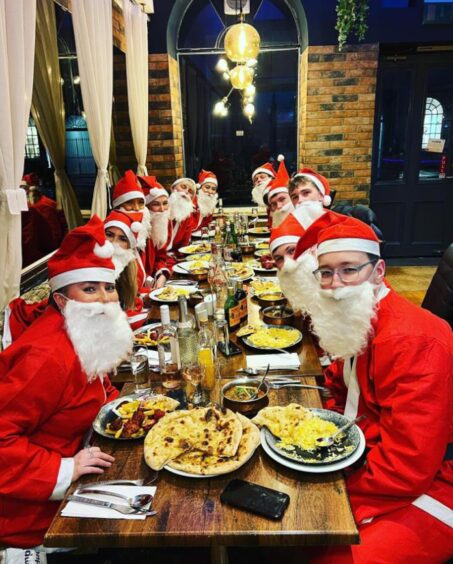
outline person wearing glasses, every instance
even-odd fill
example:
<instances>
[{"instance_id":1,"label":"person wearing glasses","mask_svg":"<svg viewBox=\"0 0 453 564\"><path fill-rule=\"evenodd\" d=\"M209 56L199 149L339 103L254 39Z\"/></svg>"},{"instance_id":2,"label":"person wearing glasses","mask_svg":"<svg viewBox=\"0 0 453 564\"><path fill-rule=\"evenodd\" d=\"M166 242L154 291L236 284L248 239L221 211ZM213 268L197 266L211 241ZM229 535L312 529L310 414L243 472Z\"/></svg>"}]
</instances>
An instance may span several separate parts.
<instances>
[{"instance_id":1,"label":"person wearing glasses","mask_svg":"<svg viewBox=\"0 0 453 564\"><path fill-rule=\"evenodd\" d=\"M366 439L366 456L361 465L351 470L347 478L347 487L355 519L360 532L361 544L350 547L325 548L313 556L310 562L442 563L453 557L453 411L452 407L453 375L453 336L448 324L428 311L416 306L397 294L384 280L385 264L380 255L379 241L371 228L361 221L348 217L344 221L317 232L315 257L311 252L311 273L305 267L303 277L291 281L297 285L300 297L292 296L292 302L298 302L310 314L314 333L318 336L322 348L336 359L325 371L326 383L332 394L327 407L342 412L349 420L361 415L367 416L360 423ZM294 254L296 261L313 243L304 234ZM308 287L306 282L310 273L312 281Z\"/></svg>"}]
</instances>

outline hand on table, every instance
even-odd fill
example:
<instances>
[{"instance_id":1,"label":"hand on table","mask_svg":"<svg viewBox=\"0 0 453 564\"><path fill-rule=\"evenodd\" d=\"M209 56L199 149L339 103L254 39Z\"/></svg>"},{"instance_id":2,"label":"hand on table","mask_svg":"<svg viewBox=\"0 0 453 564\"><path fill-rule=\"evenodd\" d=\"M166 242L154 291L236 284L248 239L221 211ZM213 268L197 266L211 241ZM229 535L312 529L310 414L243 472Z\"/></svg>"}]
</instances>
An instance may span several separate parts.
<instances>
[{"instance_id":1,"label":"hand on table","mask_svg":"<svg viewBox=\"0 0 453 564\"><path fill-rule=\"evenodd\" d=\"M160 274L156 279L153 286L153 290L159 289L163 287L165 284L167 280L166 276L164 274Z\"/></svg>"},{"instance_id":2,"label":"hand on table","mask_svg":"<svg viewBox=\"0 0 453 564\"><path fill-rule=\"evenodd\" d=\"M103 468L109 468L114 461L113 457L101 451L99 447L93 447L85 448L78 452L74 457L74 469L72 478L72 482L76 481L82 476L86 474L101 474L104 472Z\"/></svg>"}]
</instances>

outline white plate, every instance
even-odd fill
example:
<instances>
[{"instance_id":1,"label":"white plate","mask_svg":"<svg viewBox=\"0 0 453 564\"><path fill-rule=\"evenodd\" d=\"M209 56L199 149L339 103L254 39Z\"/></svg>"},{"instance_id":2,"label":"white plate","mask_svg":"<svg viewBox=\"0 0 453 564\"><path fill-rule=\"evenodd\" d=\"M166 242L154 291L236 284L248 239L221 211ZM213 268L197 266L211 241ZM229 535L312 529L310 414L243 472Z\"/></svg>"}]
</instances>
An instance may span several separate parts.
<instances>
[{"instance_id":1,"label":"white plate","mask_svg":"<svg viewBox=\"0 0 453 564\"><path fill-rule=\"evenodd\" d=\"M263 324L260 328L277 329L284 329L293 331L297 331L299 334L298 339L292 344L277 348L281 349L288 349L294 347L299 344L303 340L303 336L302 332L292 326L284 325L279 326L275 325L267 324ZM276 349L272 347L260 347L252 343L249 339L252 334L241 337L245 345L249 347L257 350L266 351L275 351Z\"/></svg>"},{"instance_id":2,"label":"white plate","mask_svg":"<svg viewBox=\"0 0 453 564\"><path fill-rule=\"evenodd\" d=\"M308 465L289 460L275 453L267 443L266 438L265 430L261 428L261 445L263 449L273 460L286 467L297 471L311 473L327 473L341 470L351 465L359 459L364 452L366 444L364 435L360 428L358 428L360 439L359 445L355 452L349 457L335 463L330 463L323 465Z\"/></svg>"},{"instance_id":3,"label":"white plate","mask_svg":"<svg viewBox=\"0 0 453 564\"><path fill-rule=\"evenodd\" d=\"M196 238L200 238L202 237L202 233L201 230L193 231L191 236ZM214 237L215 233L215 230L210 230L209 233L209 237Z\"/></svg>"},{"instance_id":4,"label":"white plate","mask_svg":"<svg viewBox=\"0 0 453 564\"><path fill-rule=\"evenodd\" d=\"M175 272L179 274L192 274L190 266L194 264L194 262L199 262L203 264L203 268L209 269L209 263L205 261L185 261L187 262L183 262L175 264L173 268L173 272Z\"/></svg>"},{"instance_id":5,"label":"white plate","mask_svg":"<svg viewBox=\"0 0 453 564\"><path fill-rule=\"evenodd\" d=\"M204 250L201 246L203 244L201 243L194 243L194 244L182 247L179 250L180 253L188 255L195 254L207 254L211 252L211 246L212 245L208 244L208 250Z\"/></svg>"},{"instance_id":6,"label":"white plate","mask_svg":"<svg viewBox=\"0 0 453 564\"><path fill-rule=\"evenodd\" d=\"M277 285L279 289L278 291L281 292L280 283L279 285L279 280L274 277L255 277L253 281L271 282ZM257 296L257 297L261 294L257 294L252 282L249 289L251 297L252 296Z\"/></svg>"},{"instance_id":7,"label":"white plate","mask_svg":"<svg viewBox=\"0 0 453 564\"><path fill-rule=\"evenodd\" d=\"M277 269L276 267L269 269L265 269L265 268L261 266L259 262L251 262L253 263L249 263L255 272L262 273L277 273Z\"/></svg>"},{"instance_id":8,"label":"white plate","mask_svg":"<svg viewBox=\"0 0 453 564\"><path fill-rule=\"evenodd\" d=\"M165 288L159 288L161 289L153 290L149 295L149 297L155 301L161 303L165 303L167 304L172 303L176 303L178 302L178 298L177 298L173 300L168 300L160 299L159 296ZM197 286L179 286L175 285L174 288L183 288L187 290L188 290L189 295L197 290ZM165 287L169 287L173 286L169 285Z\"/></svg>"},{"instance_id":9,"label":"white plate","mask_svg":"<svg viewBox=\"0 0 453 564\"><path fill-rule=\"evenodd\" d=\"M226 263L226 271L229 276L240 279L242 281L250 280L253 276L253 270L248 264L244 263L237 263L240 264L244 264L249 272L248 274L244 276L244 275L240 276L236 274L231 265L231 263Z\"/></svg>"},{"instance_id":10,"label":"white plate","mask_svg":"<svg viewBox=\"0 0 453 564\"><path fill-rule=\"evenodd\" d=\"M262 237L271 235L270 234L270 230L266 227L256 227L248 229L248 234L249 234Z\"/></svg>"}]
</instances>

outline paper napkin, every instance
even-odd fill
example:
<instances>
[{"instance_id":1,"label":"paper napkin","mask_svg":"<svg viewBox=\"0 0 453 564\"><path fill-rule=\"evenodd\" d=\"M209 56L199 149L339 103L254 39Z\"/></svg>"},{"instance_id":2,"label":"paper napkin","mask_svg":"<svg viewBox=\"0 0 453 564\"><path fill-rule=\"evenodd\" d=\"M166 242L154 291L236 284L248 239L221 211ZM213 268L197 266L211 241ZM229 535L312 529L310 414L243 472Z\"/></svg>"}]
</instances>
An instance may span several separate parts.
<instances>
[{"instance_id":1,"label":"paper napkin","mask_svg":"<svg viewBox=\"0 0 453 564\"><path fill-rule=\"evenodd\" d=\"M281 370L290 369L298 369L300 366L300 362L297 353L279 354L251 355L246 355L247 368L264 369L270 364L270 369L277 369Z\"/></svg>"}]
</instances>

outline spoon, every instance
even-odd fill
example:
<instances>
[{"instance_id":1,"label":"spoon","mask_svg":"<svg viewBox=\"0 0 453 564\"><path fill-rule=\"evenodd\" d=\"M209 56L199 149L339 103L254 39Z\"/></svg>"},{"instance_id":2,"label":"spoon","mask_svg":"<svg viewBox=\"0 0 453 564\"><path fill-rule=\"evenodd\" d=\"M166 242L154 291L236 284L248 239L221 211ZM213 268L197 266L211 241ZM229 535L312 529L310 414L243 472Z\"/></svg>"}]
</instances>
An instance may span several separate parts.
<instances>
[{"instance_id":1,"label":"spoon","mask_svg":"<svg viewBox=\"0 0 453 564\"><path fill-rule=\"evenodd\" d=\"M270 363L269 365L268 363L267 368L262 378L262 379L257 388L256 391L250 399L250 400L254 400L257 399L259 391L264 383L265 380L268 373L270 369Z\"/></svg>"},{"instance_id":2,"label":"spoon","mask_svg":"<svg viewBox=\"0 0 453 564\"><path fill-rule=\"evenodd\" d=\"M99 494L116 497L121 499L126 500L130 507L136 510L142 511L146 510L145 507L150 504L153 500L153 496L149 494L139 494L132 497L127 496L116 492L112 492L93 488L81 488L75 493L80 494Z\"/></svg>"},{"instance_id":3,"label":"spoon","mask_svg":"<svg viewBox=\"0 0 453 564\"><path fill-rule=\"evenodd\" d=\"M366 418L366 415L362 415L349 422L343 426L330 436L326 437L318 437L316 440L317 446L322 447L328 447L333 444L336 437L348 429L353 425L362 419Z\"/></svg>"}]
</instances>

